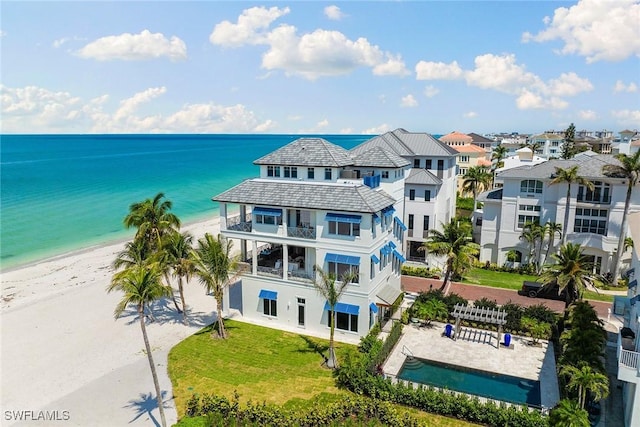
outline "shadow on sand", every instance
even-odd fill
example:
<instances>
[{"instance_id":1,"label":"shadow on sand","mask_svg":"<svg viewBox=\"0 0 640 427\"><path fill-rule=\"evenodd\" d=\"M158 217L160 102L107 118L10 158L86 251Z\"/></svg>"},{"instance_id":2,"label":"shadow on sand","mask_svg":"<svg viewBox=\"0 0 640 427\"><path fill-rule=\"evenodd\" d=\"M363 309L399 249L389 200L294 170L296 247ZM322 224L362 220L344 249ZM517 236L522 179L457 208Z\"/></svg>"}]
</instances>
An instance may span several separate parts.
<instances>
[{"instance_id":1,"label":"shadow on sand","mask_svg":"<svg viewBox=\"0 0 640 427\"><path fill-rule=\"evenodd\" d=\"M157 399L151 392L145 394L141 393L138 399L132 399L123 408L132 408L135 412L135 416L129 422L129 424L134 422L139 418L145 414L147 414L150 420L155 426L160 427L160 423L153 414L153 411L158 408ZM162 390L163 408L165 409L169 408L166 403L166 398L167 392Z\"/></svg>"},{"instance_id":2,"label":"shadow on sand","mask_svg":"<svg viewBox=\"0 0 640 427\"><path fill-rule=\"evenodd\" d=\"M164 298L153 302L146 310L147 316L146 323L151 324L156 323L161 325L168 324L183 324L183 314L177 311L171 299ZM216 318L215 312L194 312L187 304L187 314L186 325L201 328L211 324ZM138 314L136 308L129 306L120 317L127 318L127 325L139 322Z\"/></svg>"}]
</instances>

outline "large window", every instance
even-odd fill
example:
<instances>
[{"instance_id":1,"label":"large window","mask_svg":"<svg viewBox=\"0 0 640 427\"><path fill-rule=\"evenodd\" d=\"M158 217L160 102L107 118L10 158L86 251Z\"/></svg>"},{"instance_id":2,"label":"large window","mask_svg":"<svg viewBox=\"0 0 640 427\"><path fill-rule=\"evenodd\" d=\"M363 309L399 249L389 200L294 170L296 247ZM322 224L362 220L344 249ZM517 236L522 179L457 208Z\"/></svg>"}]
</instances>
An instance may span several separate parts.
<instances>
[{"instance_id":1,"label":"large window","mask_svg":"<svg viewBox=\"0 0 640 427\"><path fill-rule=\"evenodd\" d=\"M354 332L358 332L358 315L338 312L336 312L336 321L335 326L337 329ZM328 317L328 326L331 327L331 322L332 314L329 310Z\"/></svg>"},{"instance_id":2,"label":"large window","mask_svg":"<svg viewBox=\"0 0 640 427\"><path fill-rule=\"evenodd\" d=\"M333 235L350 236L360 236L360 230L361 216L357 215L335 214L327 214L326 219L328 223L328 232Z\"/></svg>"},{"instance_id":3,"label":"large window","mask_svg":"<svg viewBox=\"0 0 640 427\"><path fill-rule=\"evenodd\" d=\"M603 209L588 209L576 208L576 215L574 225L574 232L583 233L592 233L602 235L606 235L606 230L608 211Z\"/></svg>"},{"instance_id":4,"label":"large window","mask_svg":"<svg viewBox=\"0 0 640 427\"><path fill-rule=\"evenodd\" d=\"M285 166L284 169L284 177L287 178L297 178L297 167L294 166L294 167Z\"/></svg>"},{"instance_id":5,"label":"large window","mask_svg":"<svg viewBox=\"0 0 640 427\"><path fill-rule=\"evenodd\" d=\"M277 300L273 300L264 298L266 299L263 299L263 314L268 316L277 317Z\"/></svg>"},{"instance_id":6,"label":"large window","mask_svg":"<svg viewBox=\"0 0 640 427\"><path fill-rule=\"evenodd\" d=\"M267 169L267 175L270 177L280 177L280 167L278 166L268 166Z\"/></svg>"},{"instance_id":7,"label":"large window","mask_svg":"<svg viewBox=\"0 0 640 427\"><path fill-rule=\"evenodd\" d=\"M611 201L611 188L610 184L599 181L593 181L594 187L593 192L583 185L579 186L577 200L580 202L587 202L609 204Z\"/></svg>"},{"instance_id":8,"label":"large window","mask_svg":"<svg viewBox=\"0 0 640 427\"><path fill-rule=\"evenodd\" d=\"M255 219L256 224L277 225L282 225L282 210L278 209L265 208L259 207L255 207L253 210L253 215Z\"/></svg>"},{"instance_id":9,"label":"large window","mask_svg":"<svg viewBox=\"0 0 640 427\"><path fill-rule=\"evenodd\" d=\"M521 184L520 193L536 194L541 194L543 187L543 182L536 180L522 180Z\"/></svg>"},{"instance_id":10,"label":"large window","mask_svg":"<svg viewBox=\"0 0 640 427\"><path fill-rule=\"evenodd\" d=\"M526 223L532 223L539 224L540 218L541 207L534 205L519 205L519 211L517 228L522 229Z\"/></svg>"},{"instance_id":11,"label":"large window","mask_svg":"<svg viewBox=\"0 0 640 427\"><path fill-rule=\"evenodd\" d=\"M329 261L328 264L328 273L333 274L339 279L343 275L348 272L354 273L354 277L351 283L359 283L359 265L354 265L337 262Z\"/></svg>"}]
</instances>

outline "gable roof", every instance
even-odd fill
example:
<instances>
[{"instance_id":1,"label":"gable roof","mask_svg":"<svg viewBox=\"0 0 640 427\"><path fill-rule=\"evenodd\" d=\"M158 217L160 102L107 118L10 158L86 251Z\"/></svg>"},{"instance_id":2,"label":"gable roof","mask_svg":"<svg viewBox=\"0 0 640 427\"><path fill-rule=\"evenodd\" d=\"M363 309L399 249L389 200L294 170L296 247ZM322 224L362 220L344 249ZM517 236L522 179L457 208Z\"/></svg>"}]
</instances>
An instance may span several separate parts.
<instances>
[{"instance_id":1,"label":"gable roof","mask_svg":"<svg viewBox=\"0 0 640 427\"><path fill-rule=\"evenodd\" d=\"M486 150L476 145L470 144L464 144L466 145L457 146L453 146L454 149L459 152L468 153L481 153L486 155Z\"/></svg>"},{"instance_id":2,"label":"gable roof","mask_svg":"<svg viewBox=\"0 0 640 427\"><path fill-rule=\"evenodd\" d=\"M376 147L381 147L398 155L404 157L424 156L441 157L447 157L456 156L457 152L447 145L439 141L430 134L409 132L400 128L375 137L357 146L350 150L351 153L356 155Z\"/></svg>"},{"instance_id":3,"label":"gable roof","mask_svg":"<svg viewBox=\"0 0 640 427\"><path fill-rule=\"evenodd\" d=\"M403 167L409 165L409 161L390 151L378 146L375 146L371 149L358 154L353 157L353 166L360 167L374 167L397 168Z\"/></svg>"},{"instance_id":4,"label":"gable roof","mask_svg":"<svg viewBox=\"0 0 640 427\"><path fill-rule=\"evenodd\" d=\"M593 156L578 156L567 160L559 159L555 159L534 165L522 166L502 171L497 175L501 178L529 178L550 179L556 172L556 167L566 169L577 166L579 175L589 179L604 179L608 178L602 171L603 166L608 165L620 165L620 162L612 155L606 155L600 154Z\"/></svg>"},{"instance_id":5,"label":"gable roof","mask_svg":"<svg viewBox=\"0 0 640 427\"><path fill-rule=\"evenodd\" d=\"M290 143L252 162L257 165L281 165L304 166L333 167L339 167L351 165L353 162L347 150L328 141L322 138L305 138L297 139Z\"/></svg>"},{"instance_id":6,"label":"gable roof","mask_svg":"<svg viewBox=\"0 0 640 427\"><path fill-rule=\"evenodd\" d=\"M307 209L370 213L375 213L394 204L395 200L382 190L376 191L365 185L343 185L255 179L246 180L232 188L212 198L214 201L255 205L287 207L294 207L300 209Z\"/></svg>"},{"instance_id":7,"label":"gable roof","mask_svg":"<svg viewBox=\"0 0 640 427\"><path fill-rule=\"evenodd\" d=\"M443 136L439 138L439 140L446 143L447 142L457 142L461 141L467 143L471 143L473 139L469 135L456 131L454 131L450 133Z\"/></svg>"},{"instance_id":8,"label":"gable roof","mask_svg":"<svg viewBox=\"0 0 640 427\"><path fill-rule=\"evenodd\" d=\"M412 168L408 176L405 180L405 184L433 185L442 185L442 180L426 169Z\"/></svg>"},{"instance_id":9,"label":"gable roof","mask_svg":"<svg viewBox=\"0 0 640 427\"><path fill-rule=\"evenodd\" d=\"M469 133L468 136L472 138L472 142L475 143L494 143L495 141L489 138L483 136L476 133Z\"/></svg>"}]
</instances>

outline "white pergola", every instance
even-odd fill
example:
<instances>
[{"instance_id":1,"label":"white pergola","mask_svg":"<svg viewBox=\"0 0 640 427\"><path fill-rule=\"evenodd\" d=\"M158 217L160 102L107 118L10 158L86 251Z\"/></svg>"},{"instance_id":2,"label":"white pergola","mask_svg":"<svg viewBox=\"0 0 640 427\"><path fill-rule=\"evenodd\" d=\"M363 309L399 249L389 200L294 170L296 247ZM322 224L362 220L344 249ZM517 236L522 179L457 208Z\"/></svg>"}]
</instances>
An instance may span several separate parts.
<instances>
[{"instance_id":1,"label":"white pergola","mask_svg":"<svg viewBox=\"0 0 640 427\"><path fill-rule=\"evenodd\" d=\"M461 331L460 324L460 320L467 320L498 325L498 342L497 347L499 350L503 325L506 324L506 312L499 308L482 308L459 304L455 304L454 311L450 313L456 319L455 328L455 334L454 339L458 338Z\"/></svg>"}]
</instances>

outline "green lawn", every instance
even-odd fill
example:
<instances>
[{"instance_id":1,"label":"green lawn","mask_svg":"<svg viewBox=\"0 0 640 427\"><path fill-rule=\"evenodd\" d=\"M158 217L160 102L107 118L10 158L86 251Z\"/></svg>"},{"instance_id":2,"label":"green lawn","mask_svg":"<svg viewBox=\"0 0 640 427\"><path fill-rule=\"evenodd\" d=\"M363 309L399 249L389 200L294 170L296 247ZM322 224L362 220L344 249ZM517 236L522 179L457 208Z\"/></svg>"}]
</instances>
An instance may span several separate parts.
<instances>
[{"instance_id":1,"label":"green lawn","mask_svg":"<svg viewBox=\"0 0 640 427\"><path fill-rule=\"evenodd\" d=\"M172 382L178 416L183 417L186 403L193 393L209 393L223 395L231 398L235 389L239 393L241 401L265 402L290 407L304 406L312 397L331 401L349 392L337 389L330 370L322 366L323 358L320 354L326 352L328 341L235 321L226 321L230 338L223 340L211 337L211 327L206 328L183 341L170 351L168 361L168 371ZM453 419L411 411L425 421L424 425L448 427L474 425ZM339 360L351 351L358 351L355 346L337 343L336 347Z\"/></svg>"}]
</instances>

